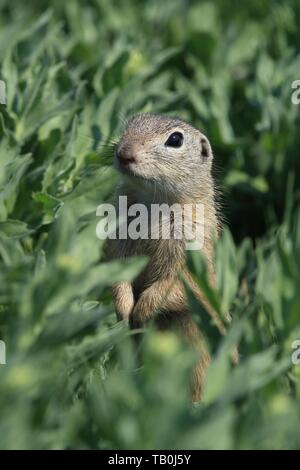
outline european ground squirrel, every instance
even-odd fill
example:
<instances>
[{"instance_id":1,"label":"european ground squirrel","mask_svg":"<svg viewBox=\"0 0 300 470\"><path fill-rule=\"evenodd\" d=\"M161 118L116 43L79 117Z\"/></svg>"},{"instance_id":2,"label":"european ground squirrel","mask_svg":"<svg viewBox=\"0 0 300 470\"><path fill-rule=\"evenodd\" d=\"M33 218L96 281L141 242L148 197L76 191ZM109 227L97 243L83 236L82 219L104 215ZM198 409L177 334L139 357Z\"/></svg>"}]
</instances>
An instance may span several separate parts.
<instances>
[{"instance_id":1,"label":"european ground squirrel","mask_svg":"<svg viewBox=\"0 0 300 470\"><path fill-rule=\"evenodd\" d=\"M122 182L118 190L118 195L127 196L128 206L135 204L143 204L149 208L153 204L203 204L205 210L203 251L206 258L210 277L214 283L213 242L219 231L219 224L216 212L214 184L211 172L213 156L210 144L205 136L191 125L176 118L148 113L137 115L129 120L115 152L115 164L122 174ZM185 239L164 239L160 236L156 239L118 239L110 241L109 255L114 258L125 258L135 255L147 255L150 259L142 272L133 283L122 282L113 287L113 295L117 316L128 322L131 328L143 326L152 317L159 328L178 328L200 352L200 358L194 371L192 383L192 400L197 401L201 398L205 374L210 361L209 353L205 348L201 333L192 318L183 283L178 274L183 275L192 288L193 292L201 301L219 329L223 334L225 329L221 320L209 307L199 288L193 281L186 267Z\"/></svg>"}]
</instances>

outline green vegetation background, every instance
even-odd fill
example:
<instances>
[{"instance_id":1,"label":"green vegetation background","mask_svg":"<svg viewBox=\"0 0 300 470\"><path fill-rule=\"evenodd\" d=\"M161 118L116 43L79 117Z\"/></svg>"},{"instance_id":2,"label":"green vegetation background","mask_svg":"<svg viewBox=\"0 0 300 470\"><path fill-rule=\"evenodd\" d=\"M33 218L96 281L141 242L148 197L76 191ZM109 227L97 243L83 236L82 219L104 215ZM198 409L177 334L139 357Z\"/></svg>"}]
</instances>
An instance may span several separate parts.
<instances>
[{"instance_id":1,"label":"green vegetation background","mask_svg":"<svg viewBox=\"0 0 300 470\"><path fill-rule=\"evenodd\" d=\"M295 0L277 1L92 0L86 1L0 0L0 78L7 83L7 105L0 108L0 338L6 342L7 364L0 366L0 448L89 448L103 449L168 448L224 449L255 448L299 448L300 366L291 364L292 342L300 337L300 212L299 108L291 103L291 83L300 77L300 2ZM222 204L228 226L216 247L218 285L215 289L207 284L204 262L193 252L190 258L190 268L220 316L229 309L234 319L226 339L219 338L211 325L205 323L201 308L192 300L195 317L204 328L213 359L202 404L188 406L186 385L194 359L193 353L172 334L162 336L148 328L140 352L144 365L136 358L128 329L116 323L109 288L116 280L134 278L144 260L106 264L101 261L103 245L95 236L97 204L110 199L118 178L111 165L112 143L118 137L127 116L143 111L177 114L205 132L213 145L217 183L223 188ZM231 367L230 350L239 342L242 359L237 367Z\"/></svg>"}]
</instances>

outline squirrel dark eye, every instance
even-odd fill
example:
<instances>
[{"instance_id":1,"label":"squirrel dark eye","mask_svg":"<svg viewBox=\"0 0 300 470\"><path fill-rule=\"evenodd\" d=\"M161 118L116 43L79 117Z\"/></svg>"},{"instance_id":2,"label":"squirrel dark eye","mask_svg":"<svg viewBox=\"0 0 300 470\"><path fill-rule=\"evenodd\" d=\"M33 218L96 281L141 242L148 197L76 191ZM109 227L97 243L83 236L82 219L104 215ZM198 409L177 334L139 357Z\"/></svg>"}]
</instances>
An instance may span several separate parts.
<instances>
[{"instance_id":1,"label":"squirrel dark eye","mask_svg":"<svg viewBox=\"0 0 300 470\"><path fill-rule=\"evenodd\" d=\"M170 135L165 143L166 146L174 147L178 148L178 147L182 146L183 142L183 137L182 133L178 132L175 132Z\"/></svg>"}]
</instances>

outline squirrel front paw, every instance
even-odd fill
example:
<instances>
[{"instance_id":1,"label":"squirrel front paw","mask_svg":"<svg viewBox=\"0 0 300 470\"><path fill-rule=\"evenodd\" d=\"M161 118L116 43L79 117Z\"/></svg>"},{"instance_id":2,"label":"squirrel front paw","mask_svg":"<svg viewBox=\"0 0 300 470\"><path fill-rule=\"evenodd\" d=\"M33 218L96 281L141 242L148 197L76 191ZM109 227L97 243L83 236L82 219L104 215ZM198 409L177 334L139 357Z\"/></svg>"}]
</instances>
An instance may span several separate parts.
<instances>
[{"instance_id":1,"label":"squirrel front paw","mask_svg":"<svg viewBox=\"0 0 300 470\"><path fill-rule=\"evenodd\" d=\"M144 324L138 319L137 319L132 315L130 315L129 320L129 325L130 329L139 329L143 328Z\"/></svg>"},{"instance_id":2,"label":"squirrel front paw","mask_svg":"<svg viewBox=\"0 0 300 470\"><path fill-rule=\"evenodd\" d=\"M133 309L133 310L129 317L129 327L132 329L139 329L144 327L145 323L145 321L140 314L138 310Z\"/></svg>"},{"instance_id":3,"label":"squirrel front paw","mask_svg":"<svg viewBox=\"0 0 300 470\"><path fill-rule=\"evenodd\" d=\"M129 317L129 325L131 329L137 329L142 328L144 327L146 322L150 319L151 315L148 308L148 303L144 302L144 299L140 299L136 304L133 309Z\"/></svg>"}]
</instances>

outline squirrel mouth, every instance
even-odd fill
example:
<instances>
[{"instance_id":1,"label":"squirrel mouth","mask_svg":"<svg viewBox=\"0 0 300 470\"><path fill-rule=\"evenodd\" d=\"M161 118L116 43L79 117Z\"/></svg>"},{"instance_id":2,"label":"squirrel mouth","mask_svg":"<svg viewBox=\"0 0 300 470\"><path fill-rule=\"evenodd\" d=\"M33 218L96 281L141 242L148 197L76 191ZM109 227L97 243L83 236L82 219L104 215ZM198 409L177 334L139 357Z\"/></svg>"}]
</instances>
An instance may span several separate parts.
<instances>
[{"instance_id":1,"label":"squirrel mouth","mask_svg":"<svg viewBox=\"0 0 300 470\"><path fill-rule=\"evenodd\" d=\"M143 174L141 165L137 162L135 158L124 160L126 161L116 158L114 162L114 165L117 170L122 174L130 178L131 179L135 179L146 182L150 182L149 178Z\"/></svg>"},{"instance_id":2,"label":"squirrel mouth","mask_svg":"<svg viewBox=\"0 0 300 470\"><path fill-rule=\"evenodd\" d=\"M133 158L132 160L128 160L125 162L121 161L117 161L117 168L120 172L124 174L132 177L141 178L141 177L136 171L137 166L138 166L135 160Z\"/></svg>"}]
</instances>

